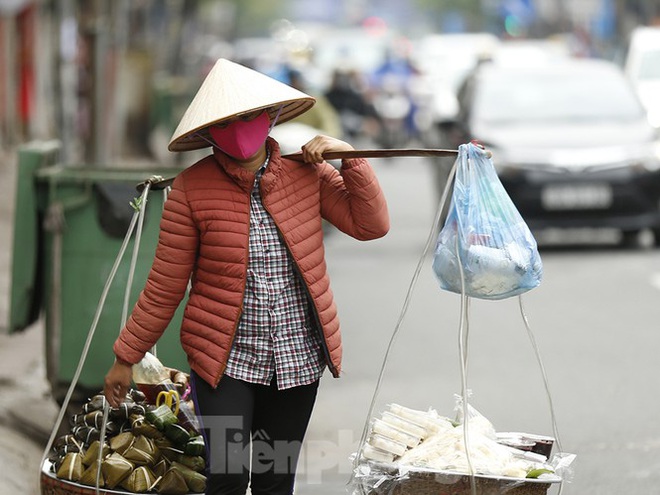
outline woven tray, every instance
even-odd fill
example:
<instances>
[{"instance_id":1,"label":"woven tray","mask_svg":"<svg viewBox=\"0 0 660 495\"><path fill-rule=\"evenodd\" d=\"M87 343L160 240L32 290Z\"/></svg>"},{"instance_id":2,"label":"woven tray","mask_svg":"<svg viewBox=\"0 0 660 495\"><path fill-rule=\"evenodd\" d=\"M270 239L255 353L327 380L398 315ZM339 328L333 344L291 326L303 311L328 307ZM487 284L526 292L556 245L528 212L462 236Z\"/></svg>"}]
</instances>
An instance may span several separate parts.
<instances>
[{"instance_id":1,"label":"woven tray","mask_svg":"<svg viewBox=\"0 0 660 495\"><path fill-rule=\"evenodd\" d=\"M40 479L41 495L96 495L96 491L94 487L92 487L64 480L58 479L54 474L42 471ZM128 494L131 492L111 490L100 488L99 495L122 494Z\"/></svg>"},{"instance_id":2,"label":"woven tray","mask_svg":"<svg viewBox=\"0 0 660 495\"><path fill-rule=\"evenodd\" d=\"M405 476L399 476L393 472L388 473L383 472L383 482L368 486L358 483L362 495L475 495L472 491L471 482L471 477L467 475L435 471L409 471ZM553 483L558 483L561 479L544 480L502 477L482 475L474 475L477 495L545 495Z\"/></svg>"},{"instance_id":3,"label":"woven tray","mask_svg":"<svg viewBox=\"0 0 660 495\"><path fill-rule=\"evenodd\" d=\"M68 481L57 478L50 470L50 463L47 459L42 467L40 478L40 491L41 495L96 495L95 487L90 486ZM98 493L101 495L135 495L134 493L124 490L114 490L100 488ZM191 493L188 495L204 495ZM156 492L147 492L151 494Z\"/></svg>"}]
</instances>

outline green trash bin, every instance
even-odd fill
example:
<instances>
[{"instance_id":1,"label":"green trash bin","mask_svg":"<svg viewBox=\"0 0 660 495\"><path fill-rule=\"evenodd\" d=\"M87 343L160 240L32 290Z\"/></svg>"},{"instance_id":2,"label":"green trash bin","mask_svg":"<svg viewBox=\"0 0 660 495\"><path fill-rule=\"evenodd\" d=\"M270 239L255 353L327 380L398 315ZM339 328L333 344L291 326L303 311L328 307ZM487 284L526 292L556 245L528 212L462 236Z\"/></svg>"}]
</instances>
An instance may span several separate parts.
<instances>
[{"instance_id":1,"label":"green trash bin","mask_svg":"<svg viewBox=\"0 0 660 495\"><path fill-rule=\"evenodd\" d=\"M98 168L65 166L58 163L59 145L52 142L26 145L19 150L13 253L9 330L17 331L27 327L44 315L46 370L54 398L61 404L73 379L103 291L129 227L134 211L129 202L139 196L136 186L154 175L169 177L176 173L172 170ZM133 235L107 296L73 400L84 400L103 388L104 376L114 360L112 345L120 330L134 240ZM130 312L146 280L155 251L164 198L163 192L152 190L148 196L141 241L128 308ZM157 345L157 355L166 366L188 370L188 366L179 342L179 330L183 309L183 303Z\"/></svg>"}]
</instances>

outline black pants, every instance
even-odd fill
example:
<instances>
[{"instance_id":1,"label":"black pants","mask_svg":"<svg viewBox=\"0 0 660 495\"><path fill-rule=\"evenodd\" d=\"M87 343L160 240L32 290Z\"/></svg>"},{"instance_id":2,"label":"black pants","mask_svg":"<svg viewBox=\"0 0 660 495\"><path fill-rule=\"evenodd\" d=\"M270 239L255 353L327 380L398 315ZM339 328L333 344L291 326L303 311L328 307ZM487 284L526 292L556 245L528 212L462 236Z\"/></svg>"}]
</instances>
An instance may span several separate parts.
<instances>
[{"instance_id":1,"label":"black pants","mask_svg":"<svg viewBox=\"0 0 660 495\"><path fill-rule=\"evenodd\" d=\"M275 380L268 386L252 384L224 376L215 390L196 374L191 372L196 410L204 430L207 452L207 495L245 495L249 482L252 495L291 495L293 491L295 471L303 440L311 415L318 387L318 381L308 385L278 391Z\"/></svg>"}]
</instances>

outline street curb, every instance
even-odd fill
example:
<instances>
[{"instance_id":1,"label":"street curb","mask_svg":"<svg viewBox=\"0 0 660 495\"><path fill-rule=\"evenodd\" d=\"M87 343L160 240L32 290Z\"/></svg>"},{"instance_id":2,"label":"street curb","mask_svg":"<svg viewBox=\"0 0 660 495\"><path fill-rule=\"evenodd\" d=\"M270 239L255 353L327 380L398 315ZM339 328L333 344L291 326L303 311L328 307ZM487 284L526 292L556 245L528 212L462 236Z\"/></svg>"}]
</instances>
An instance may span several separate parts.
<instances>
[{"instance_id":1,"label":"street curb","mask_svg":"<svg viewBox=\"0 0 660 495\"><path fill-rule=\"evenodd\" d=\"M0 419L0 424L8 427L22 434L30 440L44 449L52 433L59 412L55 403L50 401L28 398L18 401L10 407L6 415Z\"/></svg>"}]
</instances>

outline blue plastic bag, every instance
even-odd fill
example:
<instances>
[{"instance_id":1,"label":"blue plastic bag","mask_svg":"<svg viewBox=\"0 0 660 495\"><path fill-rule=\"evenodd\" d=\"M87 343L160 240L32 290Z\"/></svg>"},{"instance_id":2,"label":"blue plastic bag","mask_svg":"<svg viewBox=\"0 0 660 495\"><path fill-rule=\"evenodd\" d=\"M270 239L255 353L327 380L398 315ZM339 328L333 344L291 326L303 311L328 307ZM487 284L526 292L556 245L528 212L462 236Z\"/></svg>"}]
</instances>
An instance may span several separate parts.
<instances>
[{"instance_id":1,"label":"blue plastic bag","mask_svg":"<svg viewBox=\"0 0 660 495\"><path fill-rule=\"evenodd\" d=\"M542 276L542 264L535 239L499 180L492 161L482 149L472 143L459 146L453 193L446 222L438 236L433 262L433 269L443 289L476 298L498 300L524 293L538 286Z\"/></svg>"}]
</instances>

